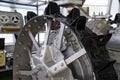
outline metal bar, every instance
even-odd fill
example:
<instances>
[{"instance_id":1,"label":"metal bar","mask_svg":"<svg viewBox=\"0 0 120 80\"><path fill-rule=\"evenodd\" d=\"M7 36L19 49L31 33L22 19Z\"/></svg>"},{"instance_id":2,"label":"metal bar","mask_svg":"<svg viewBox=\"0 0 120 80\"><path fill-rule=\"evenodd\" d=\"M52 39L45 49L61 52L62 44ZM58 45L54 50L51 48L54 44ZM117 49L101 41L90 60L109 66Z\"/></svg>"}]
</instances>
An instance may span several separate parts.
<instances>
[{"instance_id":1,"label":"metal bar","mask_svg":"<svg viewBox=\"0 0 120 80\"><path fill-rule=\"evenodd\" d=\"M0 0L0 2L2 2L10 4L22 5L27 6L31 6L36 7L36 5L26 4L22 3L18 3L9 1L6 1Z\"/></svg>"},{"instance_id":2,"label":"metal bar","mask_svg":"<svg viewBox=\"0 0 120 80\"><path fill-rule=\"evenodd\" d=\"M64 69L68 68L67 65L71 63L77 59L82 56L86 53L85 49L84 48L80 50L76 53L71 56L65 60L62 60L58 62L49 68L47 69L53 74L51 75L55 75L60 72L66 70Z\"/></svg>"},{"instance_id":3,"label":"metal bar","mask_svg":"<svg viewBox=\"0 0 120 80\"><path fill-rule=\"evenodd\" d=\"M32 56L32 52L31 54L30 49L27 48L28 53L30 60L30 62L32 69L36 67L35 66Z\"/></svg>"},{"instance_id":4,"label":"metal bar","mask_svg":"<svg viewBox=\"0 0 120 80\"><path fill-rule=\"evenodd\" d=\"M119 14L120 12L120 0L118 0L119 4L118 11Z\"/></svg>"},{"instance_id":5,"label":"metal bar","mask_svg":"<svg viewBox=\"0 0 120 80\"><path fill-rule=\"evenodd\" d=\"M64 31L65 25L62 23L60 23L60 27L61 25L59 32L58 38L56 39L58 39L57 44L58 45L56 45L58 49L60 49L62 41Z\"/></svg>"},{"instance_id":6,"label":"metal bar","mask_svg":"<svg viewBox=\"0 0 120 80\"><path fill-rule=\"evenodd\" d=\"M84 48L80 50L76 53L71 56L64 61L68 64L69 64L76 60L77 59L82 56L86 53L85 49Z\"/></svg>"},{"instance_id":7,"label":"metal bar","mask_svg":"<svg viewBox=\"0 0 120 80\"><path fill-rule=\"evenodd\" d=\"M31 76L33 74L32 71L18 71L18 74L22 75Z\"/></svg>"},{"instance_id":8,"label":"metal bar","mask_svg":"<svg viewBox=\"0 0 120 80\"><path fill-rule=\"evenodd\" d=\"M36 76L34 75L32 75L32 79L34 80L38 80Z\"/></svg>"},{"instance_id":9,"label":"metal bar","mask_svg":"<svg viewBox=\"0 0 120 80\"><path fill-rule=\"evenodd\" d=\"M37 4L36 8L37 12L37 15L39 15L39 10L38 1Z\"/></svg>"},{"instance_id":10,"label":"metal bar","mask_svg":"<svg viewBox=\"0 0 120 80\"><path fill-rule=\"evenodd\" d=\"M51 28L51 20L48 20L47 23L47 29L45 37L44 45L47 45L48 41Z\"/></svg>"},{"instance_id":11,"label":"metal bar","mask_svg":"<svg viewBox=\"0 0 120 80\"><path fill-rule=\"evenodd\" d=\"M37 80L37 79L36 75L35 74L34 76L32 71L18 71L19 75L32 76L33 80Z\"/></svg>"},{"instance_id":12,"label":"metal bar","mask_svg":"<svg viewBox=\"0 0 120 80\"><path fill-rule=\"evenodd\" d=\"M111 15L111 11L112 3L113 0L108 0L108 6L106 15L110 16Z\"/></svg>"},{"instance_id":13,"label":"metal bar","mask_svg":"<svg viewBox=\"0 0 120 80\"><path fill-rule=\"evenodd\" d=\"M36 11L38 16L39 14L39 7L40 6L36 6ZM40 35L39 32L37 38L38 36L38 43L40 46ZM38 1L37 4L38 5Z\"/></svg>"},{"instance_id":14,"label":"metal bar","mask_svg":"<svg viewBox=\"0 0 120 80\"><path fill-rule=\"evenodd\" d=\"M32 31L28 31L29 36L31 39L33 43L37 49L38 52L40 48L38 44L37 43L37 42L33 36L31 32Z\"/></svg>"},{"instance_id":15,"label":"metal bar","mask_svg":"<svg viewBox=\"0 0 120 80\"><path fill-rule=\"evenodd\" d=\"M68 68L64 60L60 61L49 68L48 68L51 74L54 75L55 75L60 72L66 70L64 69Z\"/></svg>"}]
</instances>

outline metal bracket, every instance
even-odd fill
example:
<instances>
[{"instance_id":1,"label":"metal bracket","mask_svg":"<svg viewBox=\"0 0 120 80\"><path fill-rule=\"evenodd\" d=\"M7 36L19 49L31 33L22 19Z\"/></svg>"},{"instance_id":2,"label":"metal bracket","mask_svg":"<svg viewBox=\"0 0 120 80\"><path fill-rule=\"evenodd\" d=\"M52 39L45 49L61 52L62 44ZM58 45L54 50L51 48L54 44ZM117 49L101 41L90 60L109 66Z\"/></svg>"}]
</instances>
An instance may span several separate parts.
<instances>
[{"instance_id":1,"label":"metal bracket","mask_svg":"<svg viewBox=\"0 0 120 80\"><path fill-rule=\"evenodd\" d=\"M65 60L63 60L57 63L51 67L49 68L50 74L51 72L53 76L54 75L66 69L67 67L68 69L67 65L71 63L77 59L82 56L86 53L85 49L84 48L80 50L76 53L71 56Z\"/></svg>"}]
</instances>

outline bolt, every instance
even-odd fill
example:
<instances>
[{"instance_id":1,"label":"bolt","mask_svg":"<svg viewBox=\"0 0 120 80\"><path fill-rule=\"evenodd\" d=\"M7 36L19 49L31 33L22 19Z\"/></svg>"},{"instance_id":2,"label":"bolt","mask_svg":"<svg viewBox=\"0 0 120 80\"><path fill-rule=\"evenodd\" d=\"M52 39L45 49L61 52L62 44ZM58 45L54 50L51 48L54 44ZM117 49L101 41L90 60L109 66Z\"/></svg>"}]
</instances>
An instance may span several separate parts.
<instances>
[{"instance_id":1,"label":"bolt","mask_svg":"<svg viewBox=\"0 0 120 80\"><path fill-rule=\"evenodd\" d=\"M75 42L76 40L76 39L72 37L71 40L71 41Z\"/></svg>"},{"instance_id":2,"label":"bolt","mask_svg":"<svg viewBox=\"0 0 120 80\"><path fill-rule=\"evenodd\" d=\"M71 33L71 31L69 31L68 34L69 36Z\"/></svg>"},{"instance_id":3,"label":"bolt","mask_svg":"<svg viewBox=\"0 0 120 80\"><path fill-rule=\"evenodd\" d=\"M54 17L53 20L54 21L56 21Z\"/></svg>"},{"instance_id":4,"label":"bolt","mask_svg":"<svg viewBox=\"0 0 120 80\"><path fill-rule=\"evenodd\" d=\"M75 42L74 41L74 45L77 45L79 43Z\"/></svg>"}]
</instances>

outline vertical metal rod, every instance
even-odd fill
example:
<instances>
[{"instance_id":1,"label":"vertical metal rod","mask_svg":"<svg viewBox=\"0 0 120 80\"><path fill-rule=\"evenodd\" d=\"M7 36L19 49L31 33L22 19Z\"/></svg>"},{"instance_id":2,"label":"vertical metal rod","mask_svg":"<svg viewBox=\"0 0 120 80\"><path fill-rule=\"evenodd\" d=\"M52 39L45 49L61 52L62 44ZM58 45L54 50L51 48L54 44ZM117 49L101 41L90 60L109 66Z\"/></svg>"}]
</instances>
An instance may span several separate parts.
<instances>
[{"instance_id":1,"label":"vertical metal rod","mask_svg":"<svg viewBox=\"0 0 120 80\"><path fill-rule=\"evenodd\" d=\"M119 14L120 12L120 0L118 0L119 4L118 11Z\"/></svg>"},{"instance_id":2,"label":"vertical metal rod","mask_svg":"<svg viewBox=\"0 0 120 80\"><path fill-rule=\"evenodd\" d=\"M61 25L58 36L57 45L56 45L59 50L61 47L62 40L64 31L65 25L62 23L60 23L60 27Z\"/></svg>"},{"instance_id":3,"label":"vertical metal rod","mask_svg":"<svg viewBox=\"0 0 120 80\"><path fill-rule=\"evenodd\" d=\"M45 45L49 44L48 43L49 36L51 28L51 24L52 22L53 21L49 20L47 22L47 27L45 28L47 28L45 36L44 46Z\"/></svg>"},{"instance_id":4,"label":"vertical metal rod","mask_svg":"<svg viewBox=\"0 0 120 80\"><path fill-rule=\"evenodd\" d=\"M120 0L118 0L118 13L120 13ZM117 23L117 27L120 27L120 23Z\"/></svg>"},{"instance_id":5,"label":"vertical metal rod","mask_svg":"<svg viewBox=\"0 0 120 80\"><path fill-rule=\"evenodd\" d=\"M16 10L15 5L16 4L10 4L11 11L14 12ZM14 0L10 0L13 2L14 2Z\"/></svg>"},{"instance_id":6,"label":"vertical metal rod","mask_svg":"<svg viewBox=\"0 0 120 80\"><path fill-rule=\"evenodd\" d=\"M112 3L113 0L108 0L108 6L106 15L110 16L111 15L111 11Z\"/></svg>"},{"instance_id":7,"label":"vertical metal rod","mask_svg":"<svg viewBox=\"0 0 120 80\"><path fill-rule=\"evenodd\" d=\"M39 11L38 0L37 3L36 9L37 13L37 17L39 15ZM39 32L37 38L38 36L38 43L40 47L40 35Z\"/></svg>"}]
</instances>

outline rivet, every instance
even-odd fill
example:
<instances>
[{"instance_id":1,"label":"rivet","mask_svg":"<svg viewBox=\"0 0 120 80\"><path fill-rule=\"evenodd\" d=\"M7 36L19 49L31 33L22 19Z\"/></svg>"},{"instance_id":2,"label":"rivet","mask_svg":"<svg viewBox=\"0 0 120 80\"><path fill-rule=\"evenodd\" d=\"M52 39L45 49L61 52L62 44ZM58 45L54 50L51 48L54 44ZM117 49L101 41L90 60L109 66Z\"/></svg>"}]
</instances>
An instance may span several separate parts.
<instances>
[{"instance_id":1,"label":"rivet","mask_svg":"<svg viewBox=\"0 0 120 80\"><path fill-rule=\"evenodd\" d=\"M17 57L21 56L17 54L16 57Z\"/></svg>"},{"instance_id":2,"label":"rivet","mask_svg":"<svg viewBox=\"0 0 120 80\"><path fill-rule=\"evenodd\" d=\"M26 33L28 30L29 29L25 29Z\"/></svg>"},{"instance_id":3,"label":"rivet","mask_svg":"<svg viewBox=\"0 0 120 80\"><path fill-rule=\"evenodd\" d=\"M28 25L29 29L31 26L32 25Z\"/></svg>"},{"instance_id":4,"label":"rivet","mask_svg":"<svg viewBox=\"0 0 120 80\"><path fill-rule=\"evenodd\" d=\"M37 22L37 20L34 20L34 22Z\"/></svg>"},{"instance_id":5,"label":"rivet","mask_svg":"<svg viewBox=\"0 0 120 80\"><path fill-rule=\"evenodd\" d=\"M26 47L24 47L24 50L26 50Z\"/></svg>"},{"instance_id":6,"label":"rivet","mask_svg":"<svg viewBox=\"0 0 120 80\"><path fill-rule=\"evenodd\" d=\"M19 74L19 72L16 72L16 74Z\"/></svg>"},{"instance_id":7,"label":"rivet","mask_svg":"<svg viewBox=\"0 0 120 80\"><path fill-rule=\"evenodd\" d=\"M19 42L17 43L20 45L23 43Z\"/></svg>"},{"instance_id":8,"label":"rivet","mask_svg":"<svg viewBox=\"0 0 120 80\"><path fill-rule=\"evenodd\" d=\"M38 30L39 29L42 27L38 26Z\"/></svg>"},{"instance_id":9,"label":"rivet","mask_svg":"<svg viewBox=\"0 0 120 80\"><path fill-rule=\"evenodd\" d=\"M20 65L16 65L16 68L20 67L18 66Z\"/></svg>"},{"instance_id":10,"label":"rivet","mask_svg":"<svg viewBox=\"0 0 120 80\"><path fill-rule=\"evenodd\" d=\"M44 19L47 19L47 17L44 17Z\"/></svg>"},{"instance_id":11,"label":"rivet","mask_svg":"<svg viewBox=\"0 0 120 80\"><path fill-rule=\"evenodd\" d=\"M21 78L17 78L17 80L23 80Z\"/></svg>"},{"instance_id":12,"label":"rivet","mask_svg":"<svg viewBox=\"0 0 120 80\"><path fill-rule=\"evenodd\" d=\"M25 34L22 34L22 36L25 36Z\"/></svg>"}]
</instances>

